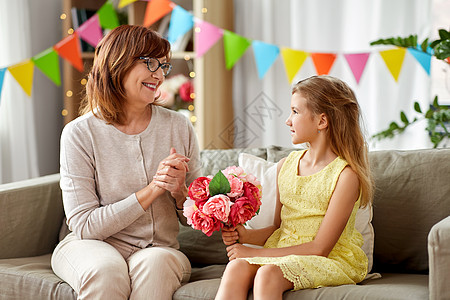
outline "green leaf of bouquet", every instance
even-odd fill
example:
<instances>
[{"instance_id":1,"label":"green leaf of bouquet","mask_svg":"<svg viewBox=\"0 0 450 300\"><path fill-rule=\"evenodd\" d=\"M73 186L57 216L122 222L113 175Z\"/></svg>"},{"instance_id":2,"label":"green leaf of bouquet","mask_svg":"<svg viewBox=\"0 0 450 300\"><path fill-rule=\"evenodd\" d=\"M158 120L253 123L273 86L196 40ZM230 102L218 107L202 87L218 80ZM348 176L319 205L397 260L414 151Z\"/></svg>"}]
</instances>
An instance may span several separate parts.
<instances>
[{"instance_id":1,"label":"green leaf of bouquet","mask_svg":"<svg viewBox=\"0 0 450 300\"><path fill-rule=\"evenodd\" d=\"M230 192L231 188L228 180L225 176L220 170L213 178L209 184L209 192L211 196L213 196L219 194L225 194Z\"/></svg>"}]
</instances>

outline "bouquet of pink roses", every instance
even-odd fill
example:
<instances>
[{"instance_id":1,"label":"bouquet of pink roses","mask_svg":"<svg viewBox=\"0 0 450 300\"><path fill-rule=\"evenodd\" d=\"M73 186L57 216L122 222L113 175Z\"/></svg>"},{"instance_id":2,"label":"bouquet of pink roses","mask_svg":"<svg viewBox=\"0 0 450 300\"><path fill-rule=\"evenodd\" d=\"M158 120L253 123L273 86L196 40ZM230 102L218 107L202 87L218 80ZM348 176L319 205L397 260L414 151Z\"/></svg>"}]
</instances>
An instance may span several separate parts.
<instances>
[{"instance_id":1,"label":"bouquet of pink roses","mask_svg":"<svg viewBox=\"0 0 450 300\"><path fill-rule=\"evenodd\" d=\"M261 205L261 186L259 181L251 174L246 174L241 167L232 166L218 172L215 176L201 177L194 180L190 185L188 191L189 196L185 202L183 214L187 219L187 223L195 229L200 230L210 237L214 231L218 231L225 226L234 227L239 224L243 224L257 214Z\"/></svg>"}]
</instances>

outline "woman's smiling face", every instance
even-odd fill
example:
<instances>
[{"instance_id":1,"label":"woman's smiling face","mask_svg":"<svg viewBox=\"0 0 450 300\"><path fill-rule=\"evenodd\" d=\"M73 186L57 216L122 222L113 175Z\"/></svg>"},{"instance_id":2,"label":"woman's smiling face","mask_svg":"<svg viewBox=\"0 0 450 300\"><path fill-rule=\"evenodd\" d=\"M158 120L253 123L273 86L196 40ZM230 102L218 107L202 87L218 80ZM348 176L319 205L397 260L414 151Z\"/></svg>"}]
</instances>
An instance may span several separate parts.
<instances>
[{"instance_id":1,"label":"woman's smiling face","mask_svg":"<svg viewBox=\"0 0 450 300\"><path fill-rule=\"evenodd\" d=\"M157 90L164 80L163 71L159 67L155 72L151 72L148 68L144 60L139 59L125 77L124 80L124 85L126 96L126 100L128 104L146 106L154 102ZM159 58L161 63L166 62L166 58Z\"/></svg>"}]
</instances>

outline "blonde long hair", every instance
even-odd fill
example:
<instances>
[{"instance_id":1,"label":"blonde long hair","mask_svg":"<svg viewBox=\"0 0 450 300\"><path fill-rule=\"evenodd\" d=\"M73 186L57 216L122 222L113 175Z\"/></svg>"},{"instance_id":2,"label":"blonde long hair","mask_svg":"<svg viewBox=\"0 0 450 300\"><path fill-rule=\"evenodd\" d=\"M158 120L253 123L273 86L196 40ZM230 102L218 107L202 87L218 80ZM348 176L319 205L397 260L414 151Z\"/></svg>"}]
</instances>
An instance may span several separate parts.
<instances>
[{"instance_id":1,"label":"blonde long hair","mask_svg":"<svg viewBox=\"0 0 450 300\"><path fill-rule=\"evenodd\" d=\"M319 114L324 113L328 119L328 128L326 133L330 141L332 151L345 160L357 175L360 181L361 197L362 195L360 206L364 207L372 201L374 188L368 158L368 146L365 140L361 129L360 120L361 117L359 104L353 91L345 82L331 76L314 76L300 81L293 87L292 94L299 93L307 100L307 107L315 114Z\"/></svg>"},{"instance_id":2,"label":"blonde long hair","mask_svg":"<svg viewBox=\"0 0 450 300\"><path fill-rule=\"evenodd\" d=\"M170 61L170 43L156 32L143 26L131 25L121 25L110 32L100 41L95 50L94 62L88 78L86 89L86 95L82 101L80 108L80 115L92 111L96 117L103 119L108 123L123 124L124 110L123 112L126 95L124 85L124 78L141 56L146 57L154 57L158 58L165 57Z\"/></svg>"}]
</instances>

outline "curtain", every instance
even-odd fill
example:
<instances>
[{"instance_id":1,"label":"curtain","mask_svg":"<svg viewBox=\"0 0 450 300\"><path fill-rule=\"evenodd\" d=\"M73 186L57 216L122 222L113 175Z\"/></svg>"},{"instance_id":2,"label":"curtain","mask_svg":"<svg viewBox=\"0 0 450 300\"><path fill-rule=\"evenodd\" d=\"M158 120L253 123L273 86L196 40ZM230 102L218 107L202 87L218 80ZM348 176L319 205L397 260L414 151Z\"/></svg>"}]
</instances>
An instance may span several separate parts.
<instances>
[{"instance_id":1,"label":"curtain","mask_svg":"<svg viewBox=\"0 0 450 300\"><path fill-rule=\"evenodd\" d=\"M0 183L3 183L26 179L38 176L38 169L36 143L33 108L33 97L28 97L11 74L7 71L5 74L0 102ZM0 68L11 66L31 57L31 45L29 0L18 0L12 1L4 0L0 0Z\"/></svg>"},{"instance_id":2,"label":"curtain","mask_svg":"<svg viewBox=\"0 0 450 300\"><path fill-rule=\"evenodd\" d=\"M414 115L413 103L417 100L423 109L429 106L431 100L430 89L430 78L413 56L406 52L401 72L396 83L378 52L393 47L370 46L370 42L382 38L417 34L420 41L430 36L431 22L431 0L399 0L395 1L325 0L235 0L235 32L247 38L307 52L336 53L337 57L328 74L346 81L355 92L361 107L367 138L380 131L388 128L391 121L400 122L400 111L403 110L409 117ZM262 80L258 78L253 52L250 47L234 67L233 90L233 104L235 108L235 147L265 146L269 145L292 146L290 134L285 122L290 112L291 85L288 81L282 58L278 57ZM424 122L419 122L394 139L378 141L370 140L370 150L389 149L413 149L431 147L426 131ZM359 84L356 81L343 54L371 52ZM317 74L312 59L308 57L292 82L294 85L298 80Z\"/></svg>"}]
</instances>

